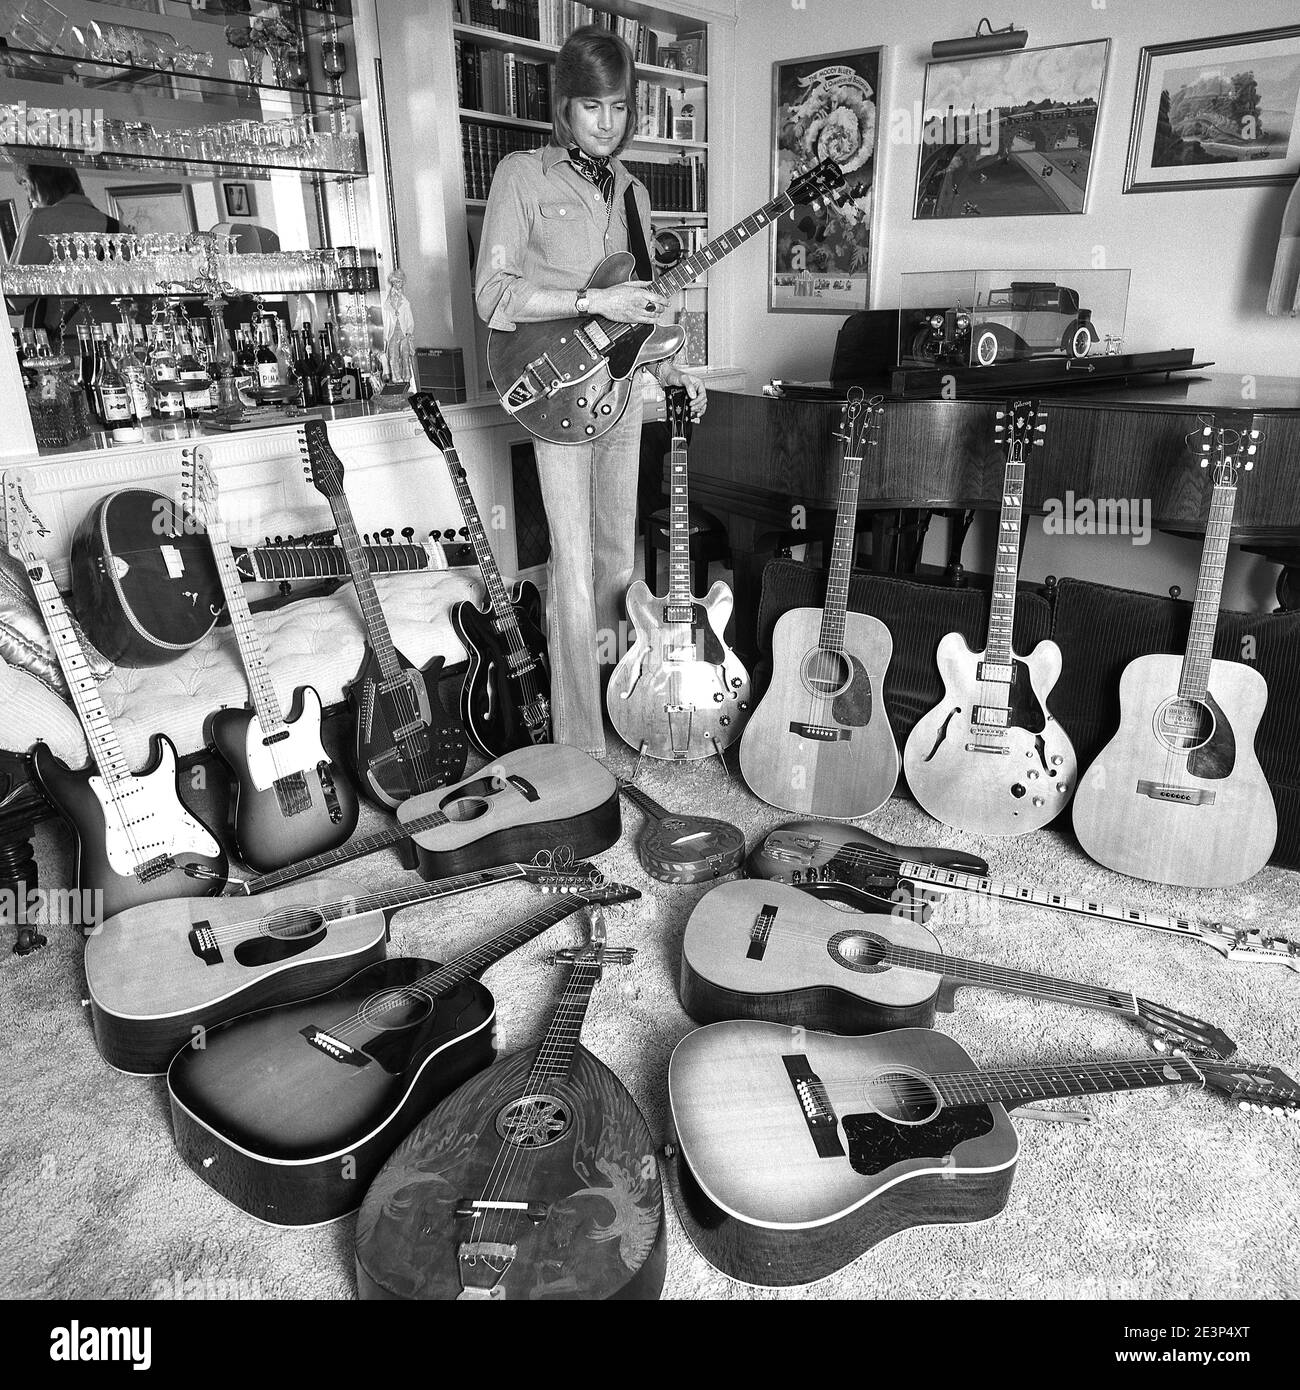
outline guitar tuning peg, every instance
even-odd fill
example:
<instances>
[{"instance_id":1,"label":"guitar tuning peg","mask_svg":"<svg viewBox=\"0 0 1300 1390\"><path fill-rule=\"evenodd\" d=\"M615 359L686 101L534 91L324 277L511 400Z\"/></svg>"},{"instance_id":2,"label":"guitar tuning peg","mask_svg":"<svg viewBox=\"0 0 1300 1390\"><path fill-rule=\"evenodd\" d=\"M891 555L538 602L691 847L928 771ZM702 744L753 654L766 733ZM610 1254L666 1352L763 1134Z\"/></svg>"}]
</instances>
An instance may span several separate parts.
<instances>
[{"instance_id":1,"label":"guitar tuning peg","mask_svg":"<svg viewBox=\"0 0 1300 1390\"><path fill-rule=\"evenodd\" d=\"M276 545L281 545L285 543L282 537L278 533L273 540Z\"/></svg>"},{"instance_id":2,"label":"guitar tuning peg","mask_svg":"<svg viewBox=\"0 0 1300 1390\"><path fill-rule=\"evenodd\" d=\"M415 532L413 527L408 526L401 529L401 533L405 542L409 544L412 542Z\"/></svg>"},{"instance_id":3,"label":"guitar tuning peg","mask_svg":"<svg viewBox=\"0 0 1300 1390\"><path fill-rule=\"evenodd\" d=\"M384 528L380 533L385 543L391 543L395 533L393 528Z\"/></svg>"}]
</instances>

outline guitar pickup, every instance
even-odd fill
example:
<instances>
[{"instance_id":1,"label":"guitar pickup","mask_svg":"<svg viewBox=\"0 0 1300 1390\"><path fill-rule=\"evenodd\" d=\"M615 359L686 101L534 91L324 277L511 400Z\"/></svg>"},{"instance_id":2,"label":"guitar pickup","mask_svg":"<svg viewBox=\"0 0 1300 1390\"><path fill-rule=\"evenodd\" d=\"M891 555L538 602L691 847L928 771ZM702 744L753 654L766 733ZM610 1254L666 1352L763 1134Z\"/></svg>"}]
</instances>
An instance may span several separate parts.
<instances>
[{"instance_id":1,"label":"guitar pickup","mask_svg":"<svg viewBox=\"0 0 1300 1390\"><path fill-rule=\"evenodd\" d=\"M310 1045L339 1062L358 1068L363 1068L369 1064L370 1058L355 1049L335 1036L315 1026L308 1026L298 1031Z\"/></svg>"},{"instance_id":2,"label":"guitar pickup","mask_svg":"<svg viewBox=\"0 0 1300 1390\"><path fill-rule=\"evenodd\" d=\"M1010 685L1014 678L1014 669L1013 664L984 661L977 664L977 680L997 682Z\"/></svg>"},{"instance_id":3,"label":"guitar pickup","mask_svg":"<svg viewBox=\"0 0 1300 1390\"><path fill-rule=\"evenodd\" d=\"M687 644L675 645L665 644L662 649L664 662L693 662L697 660L695 643Z\"/></svg>"},{"instance_id":4,"label":"guitar pickup","mask_svg":"<svg viewBox=\"0 0 1300 1390\"><path fill-rule=\"evenodd\" d=\"M188 935L189 944L195 955L208 966L219 964L223 958L214 930L207 920L196 923Z\"/></svg>"},{"instance_id":5,"label":"guitar pickup","mask_svg":"<svg viewBox=\"0 0 1300 1390\"><path fill-rule=\"evenodd\" d=\"M783 1055L783 1061L802 1111L818 1156L824 1158L846 1156L838 1134L838 1119L821 1080L813 1071L805 1055Z\"/></svg>"},{"instance_id":6,"label":"guitar pickup","mask_svg":"<svg viewBox=\"0 0 1300 1390\"><path fill-rule=\"evenodd\" d=\"M788 731L811 741L826 742L851 741L852 731L848 729L795 721L791 721Z\"/></svg>"},{"instance_id":7,"label":"guitar pickup","mask_svg":"<svg viewBox=\"0 0 1300 1390\"><path fill-rule=\"evenodd\" d=\"M1146 796L1157 801L1170 802L1195 806L1215 804L1216 793L1211 789L1186 787L1173 784L1163 784L1141 778L1137 784L1137 794Z\"/></svg>"},{"instance_id":8,"label":"guitar pickup","mask_svg":"<svg viewBox=\"0 0 1300 1390\"><path fill-rule=\"evenodd\" d=\"M1005 708L977 705L972 708L971 723L977 725L994 728L1008 728L1009 716L1009 710Z\"/></svg>"}]
</instances>

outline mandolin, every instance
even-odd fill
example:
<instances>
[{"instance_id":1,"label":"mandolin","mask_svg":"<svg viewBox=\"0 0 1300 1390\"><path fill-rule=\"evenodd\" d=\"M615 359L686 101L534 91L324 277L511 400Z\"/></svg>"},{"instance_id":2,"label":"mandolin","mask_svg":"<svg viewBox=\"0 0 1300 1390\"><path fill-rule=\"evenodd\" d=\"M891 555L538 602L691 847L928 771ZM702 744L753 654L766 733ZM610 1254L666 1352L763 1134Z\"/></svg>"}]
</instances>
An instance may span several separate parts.
<instances>
[{"instance_id":1,"label":"mandolin","mask_svg":"<svg viewBox=\"0 0 1300 1390\"><path fill-rule=\"evenodd\" d=\"M878 397L867 403L861 388L851 388L841 419L843 456L826 597L823 609L797 608L780 615L772 635L773 680L742 735L739 766L751 791L772 806L835 819L852 819L875 812L892 794L898 780L899 756L883 700L884 679L894 646L887 627L875 617L847 611L848 592L855 541L858 494L864 453L878 447L883 410Z\"/></svg>"},{"instance_id":2,"label":"mandolin","mask_svg":"<svg viewBox=\"0 0 1300 1390\"><path fill-rule=\"evenodd\" d=\"M132 774L115 730L105 710L94 677L65 602L51 574L41 543L50 533L31 504L29 479L19 470L7 470L3 481L9 551L26 571L88 746L91 760L84 769L72 770L41 740L32 747L32 770L43 791L73 831L76 847L75 883L79 891L78 922L86 932L130 907L163 899L218 893L226 879L228 860L213 832L186 807L180 795L176 746L163 734L153 734L149 762L141 772ZM190 876L185 869L194 868L200 876Z\"/></svg>"},{"instance_id":3,"label":"mandolin","mask_svg":"<svg viewBox=\"0 0 1300 1390\"><path fill-rule=\"evenodd\" d=\"M1045 417L1032 401L1019 401L997 413L996 436L1006 444L1006 462L986 648L972 653L960 633L948 633L938 644L936 659L945 690L942 699L915 725L905 745L903 762L910 791L926 811L949 826L986 836L1022 835L1046 825L1063 810L1076 782L1077 756L1067 735L1046 705L1060 672L1063 657L1056 643L1044 638L1026 658L1014 652L1012 644L1027 450L1044 443Z\"/></svg>"},{"instance_id":4,"label":"mandolin","mask_svg":"<svg viewBox=\"0 0 1300 1390\"><path fill-rule=\"evenodd\" d=\"M1119 873L1185 887L1222 887L1251 878L1268 861L1277 840L1277 808L1253 746L1269 695L1261 672L1242 662L1215 659L1212 654L1239 475L1253 468L1261 437L1253 418L1227 426L1204 426L1199 435L1202 468L1215 456L1214 486L1185 656L1150 654L1129 662L1120 678L1120 728L1083 775L1072 814L1079 843L1094 860Z\"/></svg>"},{"instance_id":5,"label":"mandolin","mask_svg":"<svg viewBox=\"0 0 1300 1390\"><path fill-rule=\"evenodd\" d=\"M693 1245L710 1264L733 1279L756 1286L806 1285L845 1267L873 1246L911 1226L971 1222L993 1217L1007 1204L1018 1156L1018 1141L1006 1109L1036 1101L1172 1085L1207 1086L1246 1108L1293 1111L1300 1105L1300 1087L1279 1069L1172 1056L1101 1060L982 1071L953 1039L928 1029L906 1028L868 1038L848 1038L760 1021L717 1023L689 1034L671 1055L668 1096L679 1147L676 1168L678 1211Z\"/></svg>"},{"instance_id":6,"label":"mandolin","mask_svg":"<svg viewBox=\"0 0 1300 1390\"><path fill-rule=\"evenodd\" d=\"M1089 1008L1129 1019L1156 1037L1158 1047L1227 1059L1236 1051L1233 1041L1212 1025L1140 997L1126 988L1112 989L946 955L925 926L882 913L862 914L840 910L789 885L749 880L717 885L698 902L687 923L683 944L679 993L686 1012L699 1024L747 1017L853 1035L906 1026L931 1026L936 1010L952 1012L957 990L970 987L1025 994L1038 999Z\"/></svg>"},{"instance_id":7,"label":"mandolin","mask_svg":"<svg viewBox=\"0 0 1300 1390\"><path fill-rule=\"evenodd\" d=\"M434 1104L492 1061L495 1004L479 978L484 970L564 918L589 905L630 901L640 896L636 890L615 884L560 893L548 906L445 965L405 956L371 964L328 992L238 1017L207 1029L200 1046L184 1046L172 1059L167 1076L175 1141L182 1159L220 1195L263 1221L282 1226L304 1226L335 1220L358 1207L369 1183L393 1149Z\"/></svg>"},{"instance_id":8,"label":"mandolin","mask_svg":"<svg viewBox=\"0 0 1300 1390\"><path fill-rule=\"evenodd\" d=\"M633 782L623 779L618 782L619 790L645 814L647 819L636 844L637 855L645 871L658 880L673 883L692 883L715 879L740 869L744 861L746 845L743 833L732 824L715 818L669 812Z\"/></svg>"},{"instance_id":9,"label":"mandolin","mask_svg":"<svg viewBox=\"0 0 1300 1390\"><path fill-rule=\"evenodd\" d=\"M1006 882L989 876L987 863L963 852L939 847L899 847L856 827L799 821L768 832L751 854L747 869L752 876L815 890L827 889L864 910L883 908L898 916L912 904L923 910L917 920L925 920L931 899L953 891L1072 913L1107 922L1127 924L1201 942L1231 961L1282 965L1300 972L1300 943L1263 927L1232 927L1162 914L1132 905L1111 904L1041 886Z\"/></svg>"},{"instance_id":10,"label":"mandolin","mask_svg":"<svg viewBox=\"0 0 1300 1390\"><path fill-rule=\"evenodd\" d=\"M691 405L684 387L667 390L667 410L671 436L670 473L670 581L665 599L653 598L645 582L635 581L627 591L626 608L636 638L611 675L605 696L609 717L619 737L643 754L674 761L695 760L722 753L741 733L749 709L750 675L725 641L724 634L734 601L727 583L718 579L701 600L691 593L687 449Z\"/></svg>"},{"instance_id":11,"label":"mandolin","mask_svg":"<svg viewBox=\"0 0 1300 1390\"><path fill-rule=\"evenodd\" d=\"M588 946L559 954L573 966L558 1008L540 1047L497 1063L441 1103L396 1150L370 1186L356 1223L357 1290L362 1298L453 1300L657 1300L667 1271L662 1188L652 1135L635 1101L615 1075L578 1042L591 994L607 963L625 963L635 951L607 948L599 919Z\"/></svg>"},{"instance_id":12,"label":"mandolin","mask_svg":"<svg viewBox=\"0 0 1300 1390\"><path fill-rule=\"evenodd\" d=\"M540 628L541 601L539 591L529 581L520 581L506 591L450 431L433 396L419 391L410 397L413 411L431 442L442 452L485 583L487 610L463 599L452 606L451 621L466 650L469 663L461 689L460 714L471 741L488 758L519 748L551 741L549 652Z\"/></svg>"},{"instance_id":13,"label":"mandolin","mask_svg":"<svg viewBox=\"0 0 1300 1390\"><path fill-rule=\"evenodd\" d=\"M490 330L487 349L489 373L506 411L538 438L555 443L583 443L604 435L621 417L627 405L632 377L637 367L671 357L682 345L686 334L681 327L621 323L594 315L530 323L518 322L511 331ZM845 180L839 167L829 158L795 179L788 190L691 255L682 257L672 268L646 286L651 293L669 299L706 270L797 205L818 203L842 195ZM587 283L587 289L608 287L628 280L635 272L635 256L625 251L605 257Z\"/></svg>"},{"instance_id":14,"label":"mandolin","mask_svg":"<svg viewBox=\"0 0 1300 1390\"><path fill-rule=\"evenodd\" d=\"M353 579L366 634L366 645L360 669L347 690L355 723L355 737L351 746L353 770L363 790L377 803L390 807L459 778L466 766L468 744L463 726L443 709L437 685L445 658L435 655L419 671L394 647L343 486L344 466L330 445L325 421L309 418L300 429L300 445L307 477L329 502Z\"/></svg>"}]
</instances>

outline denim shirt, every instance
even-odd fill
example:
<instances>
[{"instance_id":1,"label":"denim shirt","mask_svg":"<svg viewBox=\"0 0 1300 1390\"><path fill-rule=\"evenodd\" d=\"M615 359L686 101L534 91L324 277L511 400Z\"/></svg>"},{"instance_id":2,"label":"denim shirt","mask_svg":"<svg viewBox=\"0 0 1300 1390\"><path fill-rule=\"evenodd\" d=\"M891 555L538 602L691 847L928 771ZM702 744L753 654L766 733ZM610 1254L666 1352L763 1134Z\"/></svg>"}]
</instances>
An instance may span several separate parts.
<instances>
[{"instance_id":1,"label":"denim shirt","mask_svg":"<svg viewBox=\"0 0 1300 1390\"><path fill-rule=\"evenodd\" d=\"M631 184L647 242L650 237L650 199L643 184L631 176L616 157L611 162L616 184L610 209L599 190L576 172L565 150L551 143L543 149L513 152L501 161L492 181L477 258L475 294L479 316L494 329L509 331L519 322L539 321L553 316L529 311L536 290L581 291L605 256L629 250L624 190Z\"/></svg>"}]
</instances>

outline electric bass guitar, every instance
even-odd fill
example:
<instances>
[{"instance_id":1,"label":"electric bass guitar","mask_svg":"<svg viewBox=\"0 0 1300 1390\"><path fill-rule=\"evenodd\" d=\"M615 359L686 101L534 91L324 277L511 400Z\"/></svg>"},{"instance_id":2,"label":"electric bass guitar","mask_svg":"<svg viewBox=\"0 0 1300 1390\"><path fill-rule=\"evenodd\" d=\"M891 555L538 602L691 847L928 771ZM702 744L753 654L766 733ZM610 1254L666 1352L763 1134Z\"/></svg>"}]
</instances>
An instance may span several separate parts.
<instances>
[{"instance_id":1,"label":"electric bass guitar","mask_svg":"<svg viewBox=\"0 0 1300 1390\"><path fill-rule=\"evenodd\" d=\"M301 427L300 445L307 477L329 502L353 580L366 633L366 645L360 669L347 691L355 718L355 739L351 748L353 770L363 790L379 804L391 807L458 778L465 768L469 748L463 726L446 712L439 697L438 680L445 658L436 654L419 671L394 647L345 493L343 463L330 446L325 421L311 418Z\"/></svg>"},{"instance_id":2,"label":"electric bass guitar","mask_svg":"<svg viewBox=\"0 0 1300 1390\"><path fill-rule=\"evenodd\" d=\"M497 1063L440 1104L395 1151L372 1184L358 1216L356 1254L358 1292L362 1298L452 1300L586 1300L659 1298L667 1268L663 1197L653 1138L636 1102L615 1075L578 1042L591 994L606 964L630 961L635 951L607 948L599 919L587 947L558 953L574 963L563 997L540 1047Z\"/></svg>"},{"instance_id":3,"label":"electric bass guitar","mask_svg":"<svg viewBox=\"0 0 1300 1390\"><path fill-rule=\"evenodd\" d=\"M643 581L634 582L626 593L626 608L636 638L611 675L605 699L612 725L623 740L646 755L674 761L695 760L722 753L740 734L749 710L750 684L748 672L726 643L724 634L734 603L729 585L718 579L701 600L692 594L689 542L687 439L690 428L690 400L684 388L675 386L667 391L667 412L671 435L670 476L670 577L667 597L655 599Z\"/></svg>"},{"instance_id":4,"label":"electric bass guitar","mask_svg":"<svg viewBox=\"0 0 1300 1390\"><path fill-rule=\"evenodd\" d=\"M878 447L883 409L876 398L867 403L861 388L851 388L841 419L843 451L835 527L824 608L795 608L779 616L772 635L772 682L745 730L740 747L740 769L751 791L772 806L837 819L853 819L874 812L893 794L899 771L898 751L885 708L882 688L894 645L887 627L875 617L848 611L848 592L855 542L858 493L864 454Z\"/></svg>"},{"instance_id":5,"label":"electric bass guitar","mask_svg":"<svg viewBox=\"0 0 1300 1390\"><path fill-rule=\"evenodd\" d=\"M635 368L673 356L685 339L682 327L623 323L592 315L533 323L518 323L512 331L491 330L488 341L488 368L505 410L537 437L555 443L584 443L603 435L623 416ZM832 200L845 187L842 171L832 160L824 160L809 172L798 175L788 190L648 284L649 292L667 299L796 205ZM604 288L627 281L635 275L635 257L628 252L607 256L592 274L586 288Z\"/></svg>"},{"instance_id":6,"label":"electric bass guitar","mask_svg":"<svg viewBox=\"0 0 1300 1390\"><path fill-rule=\"evenodd\" d=\"M102 922L139 903L219 892L226 879L228 860L214 833L186 807L180 795L176 746L163 734L152 735L149 764L139 774L132 773L107 712L66 604L51 574L41 543L50 533L32 506L30 482L22 472L9 469L3 478L9 552L25 569L89 748L90 761L86 769L72 770L41 740L31 750L32 769L39 785L73 831L76 844L75 879L82 905L80 926L89 934ZM186 866L198 869L203 877L187 876Z\"/></svg>"},{"instance_id":7,"label":"electric bass guitar","mask_svg":"<svg viewBox=\"0 0 1300 1390\"><path fill-rule=\"evenodd\" d=\"M410 398L413 411L431 442L442 452L485 583L487 611L463 599L452 606L451 621L466 650L470 662L461 688L460 715L471 740L484 755L491 758L528 745L550 742L550 672L547 645L540 628L541 600L538 590L529 581L519 581L506 591L451 434L434 396L420 391Z\"/></svg>"},{"instance_id":8,"label":"electric bass guitar","mask_svg":"<svg viewBox=\"0 0 1300 1390\"><path fill-rule=\"evenodd\" d=\"M312 686L297 688L288 715L283 716L262 643L243 592L227 534L218 509L218 487L210 470L211 450L205 444L186 447L183 491L191 509L206 529L250 689L251 710L222 709L208 718L206 740L232 771L236 784L231 803L232 834L238 854L251 867L265 872L343 843L354 830L359 812L356 795L343 773L327 755L322 742L322 700Z\"/></svg>"},{"instance_id":9,"label":"electric bass guitar","mask_svg":"<svg viewBox=\"0 0 1300 1390\"><path fill-rule=\"evenodd\" d=\"M905 745L903 762L910 791L926 811L947 825L984 836L1022 835L1046 825L1063 810L1075 785L1077 762L1072 743L1046 705L1063 665L1060 648L1048 638L1023 658L1012 647L1026 455L1030 447L1043 444L1044 416L1032 401L1020 401L997 413L996 436L1007 448L987 642L982 652L971 652L960 633L948 633L938 644L936 659L944 687L943 699L915 725Z\"/></svg>"},{"instance_id":10,"label":"electric bass guitar","mask_svg":"<svg viewBox=\"0 0 1300 1390\"><path fill-rule=\"evenodd\" d=\"M1259 671L1241 662L1215 659L1212 654L1239 474L1253 468L1261 436L1252 418L1244 423L1204 428L1199 437L1202 467L1207 467L1214 448L1214 487L1185 656L1154 654L1131 660L1122 674L1119 692L1121 711L1119 730L1087 770L1076 794L1073 818L1078 841L1092 858L1119 873L1185 887L1222 887L1245 881L1265 866L1276 844L1278 812L1255 751L1255 738L1268 698L1267 682Z\"/></svg>"},{"instance_id":11,"label":"electric bass guitar","mask_svg":"<svg viewBox=\"0 0 1300 1390\"><path fill-rule=\"evenodd\" d=\"M280 1226L302 1226L332 1221L355 1209L390 1152L435 1103L493 1061L494 999L478 979L483 971L551 926L588 905L628 901L640 896L635 889L611 884L558 895L543 909L445 965L407 956L373 963L331 990L308 999L244 1015L206 1030L202 1046L183 1046L167 1068L174 1135L181 1158L217 1193L261 1220Z\"/></svg>"},{"instance_id":12,"label":"electric bass guitar","mask_svg":"<svg viewBox=\"0 0 1300 1390\"><path fill-rule=\"evenodd\" d=\"M669 812L633 782L621 778L618 789L646 815L646 821L636 843L637 858L647 873L661 881L673 883L692 883L715 879L740 869L744 861L746 848L744 835L736 826L716 818Z\"/></svg>"},{"instance_id":13,"label":"electric bass guitar","mask_svg":"<svg viewBox=\"0 0 1300 1390\"><path fill-rule=\"evenodd\" d=\"M1096 1060L1013 1069L980 1070L959 1045L942 1033L908 1027L869 1038L842 1037L763 1022L717 1023L691 1033L676 1047L669 1066L669 1099L679 1150L676 1173L679 1215L694 1246L710 1264L733 1279L756 1286L805 1285L844 1268L873 1246L910 1226L973 1222L994 1216L1007 1205L1018 1156L1018 1140L1006 1110L1030 1102L1171 1085L1207 1087L1246 1107L1290 1111L1300 1107L1300 1086L1277 1069L1170 1056Z\"/></svg>"},{"instance_id":14,"label":"electric bass guitar","mask_svg":"<svg viewBox=\"0 0 1300 1390\"><path fill-rule=\"evenodd\" d=\"M898 1027L932 1025L936 1011L953 1012L957 989L970 987L1020 993L1042 1000L1094 1009L1131 1020L1154 1036L1157 1050L1174 1049L1225 1060L1234 1055L1236 1044L1215 1026L1137 996L1127 988L1111 989L946 955L926 927L881 913L846 913L791 886L747 880L717 885L699 901L688 919L683 943L679 993L686 1012L699 1024L747 1017L847 1034L871 1033Z\"/></svg>"}]
</instances>

